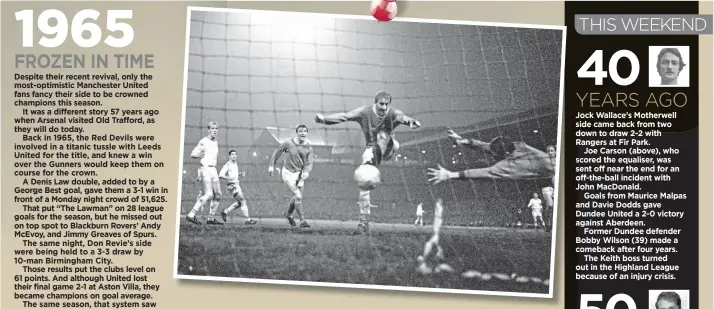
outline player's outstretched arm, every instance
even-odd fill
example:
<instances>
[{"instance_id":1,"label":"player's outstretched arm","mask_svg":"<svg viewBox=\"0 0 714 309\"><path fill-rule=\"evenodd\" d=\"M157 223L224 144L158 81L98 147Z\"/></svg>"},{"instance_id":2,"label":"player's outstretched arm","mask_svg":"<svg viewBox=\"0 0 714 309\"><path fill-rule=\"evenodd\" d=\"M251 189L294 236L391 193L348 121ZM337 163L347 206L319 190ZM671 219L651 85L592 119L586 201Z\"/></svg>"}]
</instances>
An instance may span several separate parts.
<instances>
[{"instance_id":1,"label":"player's outstretched arm","mask_svg":"<svg viewBox=\"0 0 714 309\"><path fill-rule=\"evenodd\" d=\"M428 175L433 177L428 180L431 181L435 181L434 184L444 181L454 179L494 179L498 180L509 179L518 179L539 178L544 177L529 170L520 170L517 168L499 166L497 164L492 167L471 169L455 172L450 171L445 169L439 165L437 169L429 168ZM505 160L500 162L505 162Z\"/></svg>"},{"instance_id":2,"label":"player's outstretched arm","mask_svg":"<svg viewBox=\"0 0 714 309\"><path fill-rule=\"evenodd\" d=\"M205 147L203 143L203 141L202 141L198 143L198 144L192 151L190 155L190 157L194 159L200 159L205 149Z\"/></svg>"},{"instance_id":3,"label":"player's outstretched arm","mask_svg":"<svg viewBox=\"0 0 714 309\"><path fill-rule=\"evenodd\" d=\"M452 139L455 143L459 145L463 145L472 148L479 149L485 151L490 151L490 143L489 143L474 139L469 139L463 138L452 129L447 129L448 137Z\"/></svg>"},{"instance_id":4,"label":"player's outstretched arm","mask_svg":"<svg viewBox=\"0 0 714 309\"><path fill-rule=\"evenodd\" d=\"M554 177L554 170L551 163L536 152L531 153L521 153L517 156L504 159L489 167L472 169L456 172L448 171L439 164L437 169L431 168L428 169L429 181L434 181L434 184L451 179L520 179L543 178Z\"/></svg>"},{"instance_id":5,"label":"player's outstretched arm","mask_svg":"<svg viewBox=\"0 0 714 309\"><path fill-rule=\"evenodd\" d=\"M433 181L433 184L437 184L441 182L453 179L512 179L511 175L497 173L492 167L472 169L462 171L454 172L448 170L439 165L435 168L430 168L428 169L429 181Z\"/></svg>"},{"instance_id":6,"label":"player's outstretched arm","mask_svg":"<svg viewBox=\"0 0 714 309\"><path fill-rule=\"evenodd\" d=\"M349 121L359 121L361 118L365 107L360 107L353 110L346 112L342 113L338 113L327 115L317 114L315 117L315 122L327 125L337 124Z\"/></svg>"},{"instance_id":7,"label":"player's outstretched arm","mask_svg":"<svg viewBox=\"0 0 714 309\"><path fill-rule=\"evenodd\" d=\"M273 175L275 168L276 163L277 165L277 160L281 157L282 153L286 151L287 147L287 142L283 142L275 149L271 156L269 163L269 167L268 171L271 177Z\"/></svg>"},{"instance_id":8,"label":"player's outstretched arm","mask_svg":"<svg viewBox=\"0 0 714 309\"><path fill-rule=\"evenodd\" d=\"M438 163L437 168L428 168L428 173L427 171L428 176L432 176L427 180L435 182L432 184L437 184L443 181L445 181L459 177L457 172L452 172L444 168L439 164Z\"/></svg>"},{"instance_id":9,"label":"player's outstretched arm","mask_svg":"<svg viewBox=\"0 0 714 309\"><path fill-rule=\"evenodd\" d=\"M420 127L421 125L419 121L414 118L411 117L406 115L400 110L395 110L395 115L396 121L400 124L408 125L410 128L415 129Z\"/></svg>"}]
</instances>

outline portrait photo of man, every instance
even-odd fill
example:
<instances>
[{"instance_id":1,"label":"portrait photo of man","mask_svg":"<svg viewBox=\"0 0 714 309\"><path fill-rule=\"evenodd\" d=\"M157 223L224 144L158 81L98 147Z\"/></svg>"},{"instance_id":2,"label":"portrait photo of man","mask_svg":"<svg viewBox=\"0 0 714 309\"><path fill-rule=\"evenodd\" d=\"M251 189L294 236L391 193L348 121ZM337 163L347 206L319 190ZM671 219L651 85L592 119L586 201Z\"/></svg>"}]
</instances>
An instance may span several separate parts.
<instances>
[{"instance_id":1,"label":"portrait photo of man","mask_svg":"<svg viewBox=\"0 0 714 309\"><path fill-rule=\"evenodd\" d=\"M689 87L689 69L688 71L689 50L689 46L649 46L649 86L652 87Z\"/></svg>"},{"instance_id":2,"label":"portrait photo of man","mask_svg":"<svg viewBox=\"0 0 714 309\"><path fill-rule=\"evenodd\" d=\"M649 290L649 303L648 308L657 309L689 309L688 303L689 303L688 295L688 291L684 290Z\"/></svg>"}]
</instances>

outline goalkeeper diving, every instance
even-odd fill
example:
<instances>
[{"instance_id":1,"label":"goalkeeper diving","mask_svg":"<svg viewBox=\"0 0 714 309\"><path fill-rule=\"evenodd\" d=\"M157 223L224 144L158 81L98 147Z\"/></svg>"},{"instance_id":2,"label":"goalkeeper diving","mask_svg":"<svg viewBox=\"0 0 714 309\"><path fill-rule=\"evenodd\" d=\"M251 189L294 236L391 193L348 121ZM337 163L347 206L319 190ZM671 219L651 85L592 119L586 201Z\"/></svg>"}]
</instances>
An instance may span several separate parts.
<instances>
[{"instance_id":1,"label":"goalkeeper diving","mask_svg":"<svg viewBox=\"0 0 714 309\"><path fill-rule=\"evenodd\" d=\"M453 179L527 179L550 178L555 185L555 165L556 161L554 148L547 153L528 145L524 142L511 140L510 138L501 136L495 138L490 142L484 142L473 139L464 139L449 128L448 135L456 144L479 149L495 156L499 161L490 167L478 168L455 172L450 171L439 165L435 168L428 168L429 181L433 181L433 184Z\"/></svg>"}]
</instances>

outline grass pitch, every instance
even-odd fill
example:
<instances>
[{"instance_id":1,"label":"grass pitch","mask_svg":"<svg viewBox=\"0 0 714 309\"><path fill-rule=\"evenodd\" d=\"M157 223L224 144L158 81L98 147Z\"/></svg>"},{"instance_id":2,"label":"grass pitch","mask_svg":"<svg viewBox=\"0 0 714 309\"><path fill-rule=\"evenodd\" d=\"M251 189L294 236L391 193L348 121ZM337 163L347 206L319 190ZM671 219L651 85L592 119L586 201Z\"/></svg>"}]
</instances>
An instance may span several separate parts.
<instances>
[{"instance_id":1,"label":"grass pitch","mask_svg":"<svg viewBox=\"0 0 714 309\"><path fill-rule=\"evenodd\" d=\"M425 243L432 234L431 226L418 227L394 224L375 225L370 235L356 235L356 222L310 221L313 226L310 230L290 227L285 220L263 218L257 226L245 226L239 223L229 223L223 226L194 226L182 219L180 230L178 260L178 274L184 275L241 278L413 287L532 293L548 293L548 285L535 282L518 282L510 280L467 278L460 275L466 271L473 270L483 273L498 273L548 279L550 274L551 234L529 230L486 228L459 228L443 227L440 236L440 243L444 250L446 261L455 272L424 275L417 272L417 256L421 255Z\"/></svg>"}]
</instances>

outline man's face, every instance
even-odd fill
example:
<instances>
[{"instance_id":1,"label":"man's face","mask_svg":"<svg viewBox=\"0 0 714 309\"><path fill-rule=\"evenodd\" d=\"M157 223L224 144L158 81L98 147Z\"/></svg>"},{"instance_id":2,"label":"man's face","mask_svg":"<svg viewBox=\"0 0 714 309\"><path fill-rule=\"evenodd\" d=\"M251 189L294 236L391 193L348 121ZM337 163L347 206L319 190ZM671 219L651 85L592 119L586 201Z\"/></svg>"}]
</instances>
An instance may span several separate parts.
<instances>
[{"instance_id":1,"label":"man's face","mask_svg":"<svg viewBox=\"0 0 714 309\"><path fill-rule=\"evenodd\" d=\"M675 302L663 299L660 299L657 303L657 309L680 309Z\"/></svg>"},{"instance_id":2,"label":"man's face","mask_svg":"<svg viewBox=\"0 0 714 309\"><path fill-rule=\"evenodd\" d=\"M676 83L677 78L680 72L680 67L681 65L679 57L671 53L665 53L660 59L658 65L658 70L664 84L665 83Z\"/></svg>"},{"instance_id":3,"label":"man's face","mask_svg":"<svg viewBox=\"0 0 714 309\"><path fill-rule=\"evenodd\" d=\"M217 135L218 129L217 125L211 125L209 129L209 134L211 138L215 138Z\"/></svg>"},{"instance_id":4,"label":"man's face","mask_svg":"<svg viewBox=\"0 0 714 309\"><path fill-rule=\"evenodd\" d=\"M389 107L389 105L390 103L388 98L384 98L384 97L380 99L375 103L376 105L378 114L381 116L385 115Z\"/></svg>"},{"instance_id":5,"label":"man's face","mask_svg":"<svg viewBox=\"0 0 714 309\"><path fill-rule=\"evenodd\" d=\"M298 139L302 142L306 141L308 134L308 130L305 128L302 127L298 129L297 133Z\"/></svg>"},{"instance_id":6,"label":"man's face","mask_svg":"<svg viewBox=\"0 0 714 309\"><path fill-rule=\"evenodd\" d=\"M538 198L538 194L536 193L534 193L533 196L533 198Z\"/></svg>"},{"instance_id":7,"label":"man's face","mask_svg":"<svg viewBox=\"0 0 714 309\"><path fill-rule=\"evenodd\" d=\"M554 147L550 146L547 148L547 152L548 154L551 158L555 158L556 156L556 152Z\"/></svg>"},{"instance_id":8,"label":"man's face","mask_svg":"<svg viewBox=\"0 0 714 309\"><path fill-rule=\"evenodd\" d=\"M229 159L234 162L237 160L237 153L235 152L231 152L230 156L229 154Z\"/></svg>"}]
</instances>

